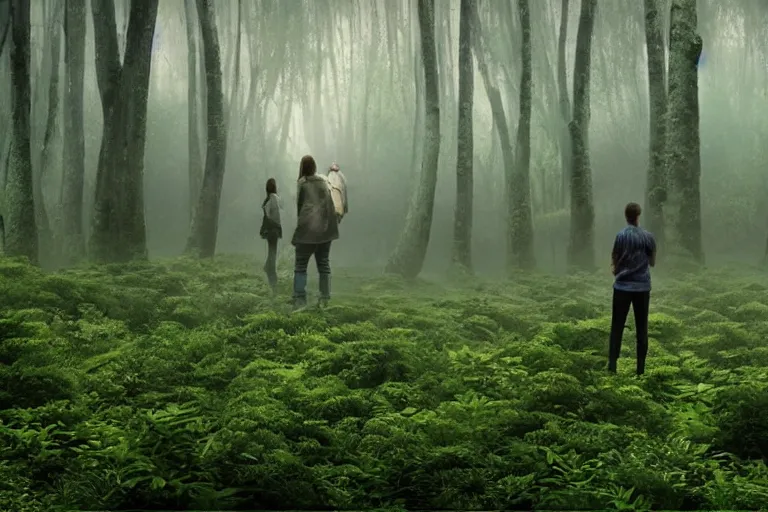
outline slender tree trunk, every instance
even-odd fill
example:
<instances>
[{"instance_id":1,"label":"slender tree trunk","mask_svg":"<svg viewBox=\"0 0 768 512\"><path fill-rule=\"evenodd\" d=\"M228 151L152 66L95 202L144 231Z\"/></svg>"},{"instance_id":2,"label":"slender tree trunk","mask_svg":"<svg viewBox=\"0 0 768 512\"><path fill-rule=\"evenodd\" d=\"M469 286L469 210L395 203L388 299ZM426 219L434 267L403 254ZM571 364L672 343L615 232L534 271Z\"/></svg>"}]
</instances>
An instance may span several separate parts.
<instances>
[{"instance_id":1,"label":"slender tree trunk","mask_svg":"<svg viewBox=\"0 0 768 512\"><path fill-rule=\"evenodd\" d=\"M413 52L413 67L415 79L414 84L415 111L414 116L414 121L412 133L412 141L410 165L409 173L410 181L416 186L419 176L418 169L418 165L420 154L418 144L419 140L423 142L422 133L424 125L424 80L423 65L418 53Z\"/></svg>"},{"instance_id":2,"label":"slender tree trunk","mask_svg":"<svg viewBox=\"0 0 768 512\"><path fill-rule=\"evenodd\" d=\"M440 147L440 116L437 59L435 37L434 0L418 0L418 11L425 89L425 131L421 178L414 200L410 207L403 233L386 267L387 272L399 274L407 278L415 278L422 270L429 242L433 215Z\"/></svg>"},{"instance_id":3,"label":"slender tree trunk","mask_svg":"<svg viewBox=\"0 0 768 512\"><path fill-rule=\"evenodd\" d=\"M567 59L566 54L570 0L561 0L561 16L558 41L557 76L559 103L561 122L559 134L561 165L560 208L566 208L568 204L568 195L570 187L571 149L570 133L568 128L572 114L567 81Z\"/></svg>"},{"instance_id":4,"label":"slender tree trunk","mask_svg":"<svg viewBox=\"0 0 768 512\"><path fill-rule=\"evenodd\" d=\"M143 193L143 179L147 105L153 41L158 5L158 0L146 0L131 2L123 64L120 63L116 31L114 0L92 0L95 39L100 42L96 46L96 75L102 102L104 124L100 153L98 159L92 235L90 241L91 257L98 262L122 262L137 258L142 259L147 257Z\"/></svg>"},{"instance_id":5,"label":"slender tree trunk","mask_svg":"<svg viewBox=\"0 0 768 512\"><path fill-rule=\"evenodd\" d=\"M204 54L207 96L207 145L205 171L201 191L193 221L190 236L188 240L186 250L204 258L212 258L215 254L221 196L226 161L227 139L227 130L225 118L220 49L211 0L196 0L202 38L202 46Z\"/></svg>"},{"instance_id":6,"label":"slender tree trunk","mask_svg":"<svg viewBox=\"0 0 768 512\"><path fill-rule=\"evenodd\" d=\"M71 265L82 259L85 254L85 241L83 219L85 175L84 110L85 37L86 29L86 0L66 0L64 28L65 34L65 73L66 87L64 95L64 114L63 163L61 197L61 247L64 264Z\"/></svg>"},{"instance_id":7,"label":"slender tree trunk","mask_svg":"<svg viewBox=\"0 0 768 512\"><path fill-rule=\"evenodd\" d=\"M232 84L227 105L226 111L225 123L228 127L233 125L230 121L233 109L238 109L239 105L238 97L239 97L241 67L242 29L242 9L243 7L242 0L238 0L237 16L237 20L234 51L233 52L233 63Z\"/></svg>"},{"instance_id":8,"label":"slender tree trunk","mask_svg":"<svg viewBox=\"0 0 768 512\"><path fill-rule=\"evenodd\" d=\"M491 108L492 115L500 145L504 170L504 201L506 209L505 220L506 266L508 270L513 268L513 255L515 242L512 229L513 215L513 191L515 158L505 111L500 91L492 82L487 63L484 39L481 33L477 9L475 9L473 31L473 44L478 66Z\"/></svg>"},{"instance_id":9,"label":"slender tree trunk","mask_svg":"<svg viewBox=\"0 0 768 512\"><path fill-rule=\"evenodd\" d=\"M50 226L50 221L45 202L43 181L48 172L51 165L51 154L53 147L53 143L58 131L59 103L59 93L62 33L59 22L63 1L56 6L50 25L51 31L50 61L49 65L48 108L39 168L33 171L33 182L35 206L40 248L40 252L47 256L48 261L52 261L53 245L53 233Z\"/></svg>"},{"instance_id":10,"label":"slender tree trunk","mask_svg":"<svg viewBox=\"0 0 768 512\"><path fill-rule=\"evenodd\" d=\"M576 51L574 67L573 104L573 118L569 125L571 137L572 156L571 179L571 220L568 259L569 265L588 270L594 269L595 263L594 238L594 212L591 169L588 140L590 113L590 87L592 37L597 0L582 0L576 45Z\"/></svg>"},{"instance_id":11,"label":"slender tree trunk","mask_svg":"<svg viewBox=\"0 0 768 512\"><path fill-rule=\"evenodd\" d=\"M5 235L4 248L7 255L27 257L34 265L38 263L38 236L33 195L33 183L30 138L31 89L30 78L30 0L11 0L11 77L12 133L11 152L5 190L5 214L4 221Z\"/></svg>"},{"instance_id":12,"label":"slender tree trunk","mask_svg":"<svg viewBox=\"0 0 768 512\"><path fill-rule=\"evenodd\" d=\"M191 226L196 206L199 198L203 172L201 152L200 148L199 119L198 109L199 105L198 78L198 48L197 41L198 25L195 16L195 0L185 0L186 31L188 54L187 64L188 68L188 144L189 166L188 170L189 188L189 222Z\"/></svg>"},{"instance_id":13,"label":"slender tree trunk","mask_svg":"<svg viewBox=\"0 0 768 512\"><path fill-rule=\"evenodd\" d=\"M646 187L647 223L649 230L654 233L658 245L664 245L665 228L663 207L667 193L667 181L664 165L664 157L666 130L665 121L667 102L665 83L665 69L664 46L660 22L659 0L644 0L645 14L645 33L647 52L649 99L650 106L649 113L649 132L650 136L649 153L649 162Z\"/></svg>"},{"instance_id":14,"label":"slender tree trunk","mask_svg":"<svg viewBox=\"0 0 768 512\"><path fill-rule=\"evenodd\" d=\"M474 78L471 38L473 15L473 0L461 0L460 9L459 50L459 70L457 155L456 200L454 228L453 259L455 263L471 272L472 268L473 174L473 112Z\"/></svg>"},{"instance_id":15,"label":"slender tree trunk","mask_svg":"<svg viewBox=\"0 0 768 512\"><path fill-rule=\"evenodd\" d=\"M673 219L676 237L682 249L699 262L704 262L701 235L700 173L700 151L698 84L698 62L703 45L701 37L696 32L697 23L696 0L673 0L671 10L669 54L669 75L667 133L666 149L668 174L672 181L672 197L671 206L675 208Z\"/></svg>"},{"instance_id":16,"label":"slender tree trunk","mask_svg":"<svg viewBox=\"0 0 768 512\"><path fill-rule=\"evenodd\" d=\"M360 132L360 141L361 151L360 158L363 166L367 167L370 160L369 152L370 144L369 135L371 100L371 94L374 88L374 83L373 79L378 68L377 61L379 40L378 42L378 31L379 27L377 11L372 3L373 11L370 27L373 39L370 43L367 57L365 71L366 76L361 118L362 118L362 124Z\"/></svg>"},{"instance_id":17,"label":"slender tree trunk","mask_svg":"<svg viewBox=\"0 0 768 512\"><path fill-rule=\"evenodd\" d=\"M516 144L516 155L511 194L513 200L511 206L511 235L513 239L511 258L511 263L518 267L528 269L535 267L534 244L534 237L531 206L530 174L531 144L530 138L532 106L532 66L531 29L529 0L518 0L518 6L522 31L521 60L522 65L519 104L519 119Z\"/></svg>"}]
</instances>

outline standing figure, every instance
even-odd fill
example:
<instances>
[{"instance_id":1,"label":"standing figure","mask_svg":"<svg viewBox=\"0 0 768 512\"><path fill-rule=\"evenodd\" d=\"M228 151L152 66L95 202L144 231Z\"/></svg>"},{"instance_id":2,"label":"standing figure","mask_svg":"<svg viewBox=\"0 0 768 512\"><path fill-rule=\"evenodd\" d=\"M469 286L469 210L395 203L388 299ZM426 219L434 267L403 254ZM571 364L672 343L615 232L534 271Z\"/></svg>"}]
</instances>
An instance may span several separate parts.
<instances>
[{"instance_id":1,"label":"standing figure","mask_svg":"<svg viewBox=\"0 0 768 512\"><path fill-rule=\"evenodd\" d=\"M344 215L348 214L348 201L346 180L344 175L337 164L333 163L329 169L327 177L328 183L330 188L338 223L340 223Z\"/></svg>"},{"instance_id":2,"label":"standing figure","mask_svg":"<svg viewBox=\"0 0 768 512\"><path fill-rule=\"evenodd\" d=\"M277 192L276 182L274 178L269 178L266 183L266 197L262 204L263 216L262 225L260 231L261 238L266 240L268 245L268 255L264 267L265 272L273 295L275 295L277 290L277 275L276 268L278 239L282 238L282 230L280 214L280 201Z\"/></svg>"},{"instance_id":3,"label":"standing figure","mask_svg":"<svg viewBox=\"0 0 768 512\"><path fill-rule=\"evenodd\" d=\"M637 203L629 203L625 209L626 227L617 234L612 252L612 272L615 277L612 310L612 320L609 345L609 371L615 373L621 349L623 331L631 304L634 313L637 342L637 375L643 375L648 348L648 320L651 285L650 267L655 266L656 252L656 243L653 235L639 227L639 219L642 209Z\"/></svg>"},{"instance_id":4,"label":"standing figure","mask_svg":"<svg viewBox=\"0 0 768 512\"><path fill-rule=\"evenodd\" d=\"M294 290L293 292L294 306L296 310L306 307L307 268L310 258L314 255L319 277L320 305L325 306L330 298L330 280L331 272L329 259L331 242L339 237L338 222L327 178L316 174L316 164L314 158L308 155L301 159L297 195L297 225L291 241L295 248Z\"/></svg>"}]
</instances>

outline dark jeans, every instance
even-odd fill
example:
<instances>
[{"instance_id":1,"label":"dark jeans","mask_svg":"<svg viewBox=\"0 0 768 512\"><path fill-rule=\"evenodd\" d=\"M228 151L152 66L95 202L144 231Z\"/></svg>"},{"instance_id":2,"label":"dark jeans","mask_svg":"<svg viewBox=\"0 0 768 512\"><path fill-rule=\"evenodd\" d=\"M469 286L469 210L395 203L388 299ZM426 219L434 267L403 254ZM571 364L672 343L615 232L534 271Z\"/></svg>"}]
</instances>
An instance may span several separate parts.
<instances>
[{"instance_id":1,"label":"dark jeans","mask_svg":"<svg viewBox=\"0 0 768 512\"><path fill-rule=\"evenodd\" d=\"M274 294L276 290L277 282L276 261L277 259L277 250L278 238L273 238L271 239L267 239L268 247L268 255L264 266L264 270L267 276L268 282Z\"/></svg>"},{"instance_id":2,"label":"dark jeans","mask_svg":"<svg viewBox=\"0 0 768 512\"><path fill-rule=\"evenodd\" d=\"M307 269L310 258L314 255L315 260L319 276L319 288L321 300L327 301L330 297L330 276L331 272L329 259L331 243L330 241L322 244L296 244L295 251L294 288L293 297L296 302L306 302Z\"/></svg>"},{"instance_id":3,"label":"dark jeans","mask_svg":"<svg viewBox=\"0 0 768 512\"><path fill-rule=\"evenodd\" d=\"M637 343L637 374L640 375L644 373L646 359L648 348L648 320L650 296L650 292L628 292L614 289L612 311L612 321L609 345L609 370L615 372L621 349L623 333L630 306L633 308L635 320Z\"/></svg>"}]
</instances>

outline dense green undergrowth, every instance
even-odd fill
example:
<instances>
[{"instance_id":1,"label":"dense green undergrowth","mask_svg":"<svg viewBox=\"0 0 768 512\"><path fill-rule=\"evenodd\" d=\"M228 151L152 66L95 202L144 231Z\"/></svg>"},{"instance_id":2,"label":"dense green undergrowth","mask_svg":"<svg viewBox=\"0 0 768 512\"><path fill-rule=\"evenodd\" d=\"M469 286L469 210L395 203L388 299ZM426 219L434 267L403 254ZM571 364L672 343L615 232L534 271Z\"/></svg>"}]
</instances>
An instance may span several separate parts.
<instances>
[{"instance_id":1,"label":"dense green undergrowth","mask_svg":"<svg viewBox=\"0 0 768 512\"><path fill-rule=\"evenodd\" d=\"M652 302L650 354L646 377L634 378L634 330L630 316L618 377L605 374L610 284L605 276L556 277L520 276L511 282L444 287L422 281L407 284L392 278L336 276L333 304L326 310L287 314L284 304L271 305L256 263L222 259L210 264L180 260L47 274L13 260L0 260L0 510L340 508L520 509L755 509L768 503L768 276L718 271L657 281Z\"/></svg>"}]
</instances>

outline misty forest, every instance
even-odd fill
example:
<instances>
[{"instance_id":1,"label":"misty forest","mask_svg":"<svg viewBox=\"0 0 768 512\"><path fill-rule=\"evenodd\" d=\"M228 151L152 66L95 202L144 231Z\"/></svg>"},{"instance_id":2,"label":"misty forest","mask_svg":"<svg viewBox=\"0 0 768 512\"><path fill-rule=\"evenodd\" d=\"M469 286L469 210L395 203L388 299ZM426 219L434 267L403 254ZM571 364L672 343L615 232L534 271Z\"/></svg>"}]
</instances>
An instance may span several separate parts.
<instances>
[{"instance_id":1,"label":"misty forest","mask_svg":"<svg viewBox=\"0 0 768 512\"><path fill-rule=\"evenodd\" d=\"M469 510L638 510L759 509L768 498L768 2L752 0L0 0L0 510ZM314 305L323 275L310 260L308 308L292 310L295 249L291 242L303 199L299 161L312 154L323 177L337 163L347 182L348 208L331 251L332 297L322 308ZM612 315L611 251L629 202L642 204L641 226L654 234L658 249L648 320L649 349L645 374L637 374L634 312L627 319L617 374L606 370ZM275 178L284 234L277 244L277 288L265 276L268 244L260 235L267 179Z\"/></svg>"}]
</instances>

